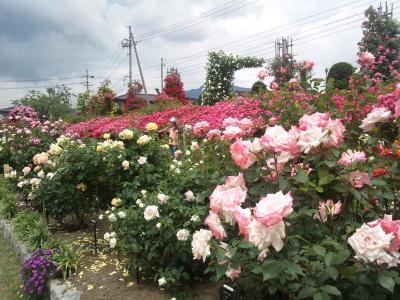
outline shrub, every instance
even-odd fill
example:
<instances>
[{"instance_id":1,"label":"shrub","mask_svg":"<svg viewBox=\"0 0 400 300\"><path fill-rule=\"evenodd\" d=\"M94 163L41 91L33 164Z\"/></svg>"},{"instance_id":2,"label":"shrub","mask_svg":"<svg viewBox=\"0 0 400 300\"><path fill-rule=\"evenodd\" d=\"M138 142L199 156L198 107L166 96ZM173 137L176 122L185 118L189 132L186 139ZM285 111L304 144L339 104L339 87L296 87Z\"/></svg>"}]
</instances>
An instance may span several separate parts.
<instances>
[{"instance_id":1,"label":"shrub","mask_svg":"<svg viewBox=\"0 0 400 300\"><path fill-rule=\"evenodd\" d=\"M53 262L57 265L57 270L58 270L62 273L64 280L70 277L73 273L77 271L79 262L79 260L74 250L65 243L62 243L57 246L57 250L53 252L52 258Z\"/></svg>"},{"instance_id":2,"label":"shrub","mask_svg":"<svg viewBox=\"0 0 400 300\"><path fill-rule=\"evenodd\" d=\"M37 212L27 211L22 211L16 215L12 222L14 231L19 239L27 243L28 249L35 249L39 247L43 247L50 239L50 233L46 223L43 219L42 215Z\"/></svg>"},{"instance_id":3,"label":"shrub","mask_svg":"<svg viewBox=\"0 0 400 300\"><path fill-rule=\"evenodd\" d=\"M334 80L333 84L335 88L342 89L347 89L349 84L349 80L351 76L354 72L354 67L350 64L346 62L341 62L334 64L329 70L327 78L330 79L334 79Z\"/></svg>"},{"instance_id":4,"label":"shrub","mask_svg":"<svg viewBox=\"0 0 400 300\"><path fill-rule=\"evenodd\" d=\"M255 95L262 95L266 90L267 89L265 84L262 81L258 81L254 83L251 90L251 93Z\"/></svg>"},{"instance_id":5,"label":"shrub","mask_svg":"<svg viewBox=\"0 0 400 300\"><path fill-rule=\"evenodd\" d=\"M4 218L9 219L13 218L17 211L17 198L13 192L10 188L9 183L1 177L0 178L0 217Z\"/></svg>"}]
</instances>

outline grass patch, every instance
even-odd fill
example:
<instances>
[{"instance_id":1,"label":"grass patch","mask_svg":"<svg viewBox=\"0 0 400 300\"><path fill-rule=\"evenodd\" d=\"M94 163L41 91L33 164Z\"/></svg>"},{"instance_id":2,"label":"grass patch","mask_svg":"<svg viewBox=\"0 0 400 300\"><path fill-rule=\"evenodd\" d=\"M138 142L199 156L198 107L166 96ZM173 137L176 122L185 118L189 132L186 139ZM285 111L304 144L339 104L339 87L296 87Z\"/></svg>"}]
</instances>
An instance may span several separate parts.
<instances>
[{"instance_id":1,"label":"grass patch","mask_svg":"<svg viewBox=\"0 0 400 300\"><path fill-rule=\"evenodd\" d=\"M18 259L15 254L8 246L5 240L0 235L0 295L0 299L14 300L19 299L26 299L21 296L19 274L21 263Z\"/></svg>"}]
</instances>

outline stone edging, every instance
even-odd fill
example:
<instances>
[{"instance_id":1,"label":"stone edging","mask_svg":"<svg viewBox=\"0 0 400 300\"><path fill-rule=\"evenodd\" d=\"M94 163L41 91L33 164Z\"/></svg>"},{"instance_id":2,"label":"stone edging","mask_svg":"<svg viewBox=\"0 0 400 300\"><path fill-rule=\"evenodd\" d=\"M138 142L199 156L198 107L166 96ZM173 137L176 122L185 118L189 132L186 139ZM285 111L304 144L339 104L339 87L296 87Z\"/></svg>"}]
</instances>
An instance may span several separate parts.
<instances>
[{"instance_id":1,"label":"stone edging","mask_svg":"<svg viewBox=\"0 0 400 300\"><path fill-rule=\"evenodd\" d=\"M82 292L75 290L73 284L68 281L53 279L49 283L50 300L80 300ZM0 231L3 235L5 239L9 244L15 251L18 256L23 260L29 259L30 253L25 244L19 240L13 233L11 223L6 220L0 219Z\"/></svg>"}]
</instances>

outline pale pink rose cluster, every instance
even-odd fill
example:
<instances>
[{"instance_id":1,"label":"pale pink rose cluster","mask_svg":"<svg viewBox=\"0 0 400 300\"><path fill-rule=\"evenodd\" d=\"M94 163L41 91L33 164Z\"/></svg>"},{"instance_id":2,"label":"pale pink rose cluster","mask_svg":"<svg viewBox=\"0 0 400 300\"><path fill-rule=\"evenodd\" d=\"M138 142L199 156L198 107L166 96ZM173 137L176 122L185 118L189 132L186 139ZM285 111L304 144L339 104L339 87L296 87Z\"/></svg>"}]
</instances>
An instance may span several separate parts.
<instances>
[{"instance_id":1,"label":"pale pink rose cluster","mask_svg":"<svg viewBox=\"0 0 400 300\"><path fill-rule=\"evenodd\" d=\"M399 240L400 228L400 221L398 220L393 221L391 215L385 215L383 219L376 220L367 224L364 223L347 241L356 253L355 258L368 263L374 263L380 265L385 264L389 267L394 267L399 265L400 261L400 257L399 248L400 244Z\"/></svg>"},{"instance_id":2,"label":"pale pink rose cluster","mask_svg":"<svg viewBox=\"0 0 400 300\"><path fill-rule=\"evenodd\" d=\"M342 153L341 157L337 162L338 164L343 166L347 166L351 165L356 162L365 162L367 159L366 155L364 151L355 151L350 149L345 152Z\"/></svg>"},{"instance_id":3,"label":"pale pink rose cluster","mask_svg":"<svg viewBox=\"0 0 400 300\"><path fill-rule=\"evenodd\" d=\"M359 54L358 63L362 66L366 67L371 66L374 64L375 60L375 56L371 53L367 51L363 52L362 52Z\"/></svg>"},{"instance_id":4,"label":"pale pink rose cluster","mask_svg":"<svg viewBox=\"0 0 400 300\"><path fill-rule=\"evenodd\" d=\"M223 138L227 140L231 140L239 138L248 133L254 126L254 122L248 118L239 119L230 117L229 117L225 119L224 118L222 125L224 129L222 133Z\"/></svg>"},{"instance_id":5,"label":"pale pink rose cluster","mask_svg":"<svg viewBox=\"0 0 400 300\"><path fill-rule=\"evenodd\" d=\"M253 142L249 141L238 140L232 144L230 150L232 158L241 169L247 169L257 161L257 154L263 150L270 150L278 154L273 161L267 162L267 165L272 165L272 170L283 169L283 164L296 157L302 152L306 154L315 149L330 147L338 147L343 141L345 128L339 119L331 119L327 113L319 113L317 112L311 115L305 115L300 119L297 127L293 126L289 131L285 130L282 126L277 125L267 128L264 135L259 139L255 139Z\"/></svg>"},{"instance_id":6,"label":"pale pink rose cluster","mask_svg":"<svg viewBox=\"0 0 400 300\"><path fill-rule=\"evenodd\" d=\"M229 176L224 184L216 187L210 198L210 211L208 216L205 221L212 233L215 239L222 240L226 238L227 234L221 219L222 216L225 223L234 226L236 223L239 229L239 233L246 240L252 243L261 251L267 252L269 247L273 247L276 251L280 251L283 247L283 240L286 235L285 231L286 225L284 220L293 210L293 199L290 193L284 194L280 191L274 194L269 194L261 198L254 208L243 208L242 205L246 199L247 191L243 174L236 176ZM241 273L232 270L226 274L229 278L233 279ZM195 258L201 256L194 253Z\"/></svg>"},{"instance_id":7,"label":"pale pink rose cluster","mask_svg":"<svg viewBox=\"0 0 400 300\"><path fill-rule=\"evenodd\" d=\"M200 136L206 134L210 129L210 124L206 121L200 121L202 122L197 122L193 127L193 134L197 136Z\"/></svg>"},{"instance_id":8,"label":"pale pink rose cluster","mask_svg":"<svg viewBox=\"0 0 400 300\"><path fill-rule=\"evenodd\" d=\"M364 132L368 132L372 130L375 126L376 123L381 122L387 121L391 116L391 113L387 108L383 107L376 107L369 113L367 115L362 121L360 127Z\"/></svg>"},{"instance_id":9,"label":"pale pink rose cluster","mask_svg":"<svg viewBox=\"0 0 400 300\"><path fill-rule=\"evenodd\" d=\"M47 163L49 159L49 154L45 152L41 152L43 153L39 153L35 155L34 154L33 161L35 165L39 165Z\"/></svg>"},{"instance_id":10,"label":"pale pink rose cluster","mask_svg":"<svg viewBox=\"0 0 400 300\"><path fill-rule=\"evenodd\" d=\"M371 182L368 173L359 171L357 171L359 170L351 172L348 176L348 180L352 187L357 188L361 188L365 185L371 185Z\"/></svg>"}]
</instances>

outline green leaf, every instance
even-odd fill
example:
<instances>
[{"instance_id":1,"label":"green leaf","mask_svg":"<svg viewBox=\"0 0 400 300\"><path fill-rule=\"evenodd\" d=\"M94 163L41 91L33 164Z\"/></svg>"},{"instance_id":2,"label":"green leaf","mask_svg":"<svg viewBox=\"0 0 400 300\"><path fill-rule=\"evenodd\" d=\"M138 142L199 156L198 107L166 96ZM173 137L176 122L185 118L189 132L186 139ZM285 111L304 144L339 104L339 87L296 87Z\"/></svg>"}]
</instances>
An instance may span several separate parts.
<instances>
[{"instance_id":1,"label":"green leaf","mask_svg":"<svg viewBox=\"0 0 400 300\"><path fill-rule=\"evenodd\" d=\"M298 299L303 299L308 298L315 294L315 292L318 290L314 287L306 287L302 289L301 289L298 295Z\"/></svg>"},{"instance_id":2,"label":"green leaf","mask_svg":"<svg viewBox=\"0 0 400 300\"><path fill-rule=\"evenodd\" d=\"M264 267L263 274L263 281L264 281L277 277L284 268L284 264L283 264L278 261L271 261L273 262L268 262L262 267Z\"/></svg>"},{"instance_id":3,"label":"green leaf","mask_svg":"<svg viewBox=\"0 0 400 300\"><path fill-rule=\"evenodd\" d=\"M324 292L328 294L337 296L341 296L341 294L340 290L339 290L334 286L329 285L325 285L319 288L319 289Z\"/></svg>"},{"instance_id":4,"label":"green leaf","mask_svg":"<svg viewBox=\"0 0 400 300\"><path fill-rule=\"evenodd\" d=\"M333 265L340 264L344 262L348 259L350 255L349 251L345 250L342 251L334 255L331 261L331 265Z\"/></svg>"},{"instance_id":5,"label":"green leaf","mask_svg":"<svg viewBox=\"0 0 400 300\"><path fill-rule=\"evenodd\" d=\"M335 179L335 176L331 174L327 173L329 174L325 174L319 177L319 185L325 185L331 182Z\"/></svg>"},{"instance_id":6,"label":"green leaf","mask_svg":"<svg viewBox=\"0 0 400 300\"><path fill-rule=\"evenodd\" d=\"M313 299L316 300L330 300L330 296L327 294L323 292L319 292L315 294L314 295Z\"/></svg>"},{"instance_id":7,"label":"green leaf","mask_svg":"<svg viewBox=\"0 0 400 300\"><path fill-rule=\"evenodd\" d=\"M288 185L288 181L282 176L280 176L279 179L279 189L283 191L285 191Z\"/></svg>"},{"instance_id":8,"label":"green leaf","mask_svg":"<svg viewBox=\"0 0 400 300\"><path fill-rule=\"evenodd\" d=\"M394 288L395 284L395 283L390 273L386 272L382 272L381 274L380 272L378 279L381 286L386 289L393 293Z\"/></svg>"},{"instance_id":9,"label":"green leaf","mask_svg":"<svg viewBox=\"0 0 400 300\"><path fill-rule=\"evenodd\" d=\"M326 249L322 246L318 245L316 247L315 245L312 249L314 253L320 256L324 257L326 253Z\"/></svg>"},{"instance_id":10,"label":"green leaf","mask_svg":"<svg viewBox=\"0 0 400 300\"><path fill-rule=\"evenodd\" d=\"M300 169L298 171L297 169L297 174L293 177L295 181L299 182L300 183L305 183L309 181L308 175L307 174L304 170Z\"/></svg>"}]
</instances>

